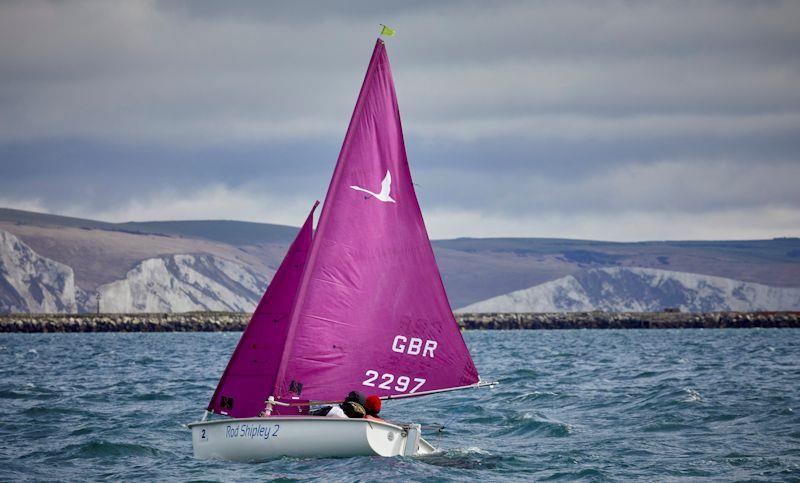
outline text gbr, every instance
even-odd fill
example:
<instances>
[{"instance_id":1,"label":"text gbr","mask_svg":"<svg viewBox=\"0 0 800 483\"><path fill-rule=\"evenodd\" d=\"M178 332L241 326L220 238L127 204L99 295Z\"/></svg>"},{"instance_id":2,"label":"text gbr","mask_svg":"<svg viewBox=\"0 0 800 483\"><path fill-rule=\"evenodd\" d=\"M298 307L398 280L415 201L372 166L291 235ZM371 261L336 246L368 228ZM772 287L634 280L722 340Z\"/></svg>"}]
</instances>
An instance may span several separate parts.
<instances>
[{"instance_id":1,"label":"text gbr","mask_svg":"<svg viewBox=\"0 0 800 483\"><path fill-rule=\"evenodd\" d=\"M393 339L392 351L401 353L405 353L409 355L419 355L422 350L422 357L434 357L434 351L438 345L437 341L433 340L426 340L423 348L422 339L413 337L409 339L402 335L398 335Z\"/></svg>"}]
</instances>

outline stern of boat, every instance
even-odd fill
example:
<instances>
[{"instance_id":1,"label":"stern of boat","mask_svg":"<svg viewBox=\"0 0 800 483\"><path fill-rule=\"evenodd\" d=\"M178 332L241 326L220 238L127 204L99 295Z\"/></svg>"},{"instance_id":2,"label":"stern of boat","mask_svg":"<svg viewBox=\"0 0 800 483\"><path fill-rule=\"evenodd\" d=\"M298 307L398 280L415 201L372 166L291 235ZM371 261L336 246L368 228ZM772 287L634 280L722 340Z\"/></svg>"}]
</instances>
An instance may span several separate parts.
<instances>
[{"instance_id":1,"label":"stern of boat","mask_svg":"<svg viewBox=\"0 0 800 483\"><path fill-rule=\"evenodd\" d=\"M367 433L368 438L373 449L378 454L382 456L413 456L429 454L434 452L435 448L422 437L421 432L421 426L418 424L410 424L399 427L388 423L371 424L375 421L368 421L370 427Z\"/></svg>"}]
</instances>

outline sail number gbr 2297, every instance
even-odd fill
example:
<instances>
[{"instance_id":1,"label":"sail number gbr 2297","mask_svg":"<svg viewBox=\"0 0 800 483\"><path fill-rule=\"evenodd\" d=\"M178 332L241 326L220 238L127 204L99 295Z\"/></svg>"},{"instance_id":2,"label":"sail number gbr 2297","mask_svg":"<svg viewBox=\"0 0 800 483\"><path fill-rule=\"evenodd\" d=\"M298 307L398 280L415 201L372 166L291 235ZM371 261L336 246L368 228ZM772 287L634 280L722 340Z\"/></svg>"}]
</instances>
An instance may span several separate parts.
<instances>
[{"instance_id":1,"label":"sail number gbr 2297","mask_svg":"<svg viewBox=\"0 0 800 483\"><path fill-rule=\"evenodd\" d=\"M392 390L403 393L414 393L420 389L426 382L425 378L412 377L404 375L397 375L389 373L381 373L375 370L368 370L364 373L367 378L362 382L362 385L387 390ZM402 353L410 356L429 357L433 359L435 350L439 344L434 340L424 340L417 338L398 335L393 340L391 348L393 352Z\"/></svg>"}]
</instances>

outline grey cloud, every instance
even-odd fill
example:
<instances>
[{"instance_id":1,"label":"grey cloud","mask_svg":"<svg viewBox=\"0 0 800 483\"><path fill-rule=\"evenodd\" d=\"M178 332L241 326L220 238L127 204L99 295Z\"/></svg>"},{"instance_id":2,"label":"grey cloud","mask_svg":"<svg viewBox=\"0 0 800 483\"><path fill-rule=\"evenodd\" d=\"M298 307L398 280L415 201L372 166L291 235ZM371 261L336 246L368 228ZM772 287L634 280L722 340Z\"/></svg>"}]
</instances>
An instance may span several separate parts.
<instances>
[{"instance_id":1,"label":"grey cloud","mask_svg":"<svg viewBox=\"0 0 800 483\"><path fill-rule=\"evenodd\" d=\"M287 200L320 196L338 153L379 21L395 26L400 36L388 41L412 166L426 210L482 210L507 215L527 210L569 216L609 215L634 206L654 212L665 207L677 213L800 205L786 180L797 176L800 129L800 6L795 2L642 2L577 0L530 2L358 2L342 7L332 2L91 2L9 2L0 4L0 190L3 199L38 200L52 211L70 205L86 214L131 206L131 201L166 192L196 192L213 185L248 193L261 188Z\"/></svg>"},{"instance_id":2,"label":"grey cloud","mask_svg":"<svg viewBox=\"0 0 800 483\"><path fill-rule=\"evenodd\" d=\"M623 212L627 210L656 212L664 210L676 213L698 213L756 206L795 207L800 206L800 194L795 185L800 176L800 164L792 162L765 163L756 161L744 163L715 160L688 159L666 160L650 163L623 163L587 174L575 172L573 176L553 177L541 172L524 176L502 170L462 172L454 174L452 169L431 170L427 174L427 183L417 190L419 197L428 204L452 209L472 209L495 213L540 214L555 213L567 215L571 213L597 214ZM441 192L436 189L444 185L456 186L460 188Z\"/></svg>"}]
</instances>

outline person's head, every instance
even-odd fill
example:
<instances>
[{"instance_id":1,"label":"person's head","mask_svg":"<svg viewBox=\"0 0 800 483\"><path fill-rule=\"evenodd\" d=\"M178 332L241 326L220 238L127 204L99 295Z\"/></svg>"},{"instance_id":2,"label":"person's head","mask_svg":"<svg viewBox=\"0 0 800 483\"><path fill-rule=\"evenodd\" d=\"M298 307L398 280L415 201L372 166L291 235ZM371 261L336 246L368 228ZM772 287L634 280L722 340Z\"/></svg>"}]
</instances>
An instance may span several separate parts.
<instances>
[{"instance_id":1,"label":"person's head","mask_svg":"<svg viewBox=\"0 0 800 483\"><path fill-rule=\"evenodd\" d=\"M373 416L377 416L381 409L381 400L377 395L372 395L366 398L365 407L367 414Z\"/></svg>"},{"instance_id":2,"label":"person's head","mask_svg":"<svg viewBox=\"0 0 800 483\"><path fill-rule=\"evenodd\" d=\"M366 400L364 395L361 393L357 391L351 391L347 396L345 399L345 402L355 402L361 404L362 406L364 405Z\"/></svg>"}]
</instances>

